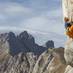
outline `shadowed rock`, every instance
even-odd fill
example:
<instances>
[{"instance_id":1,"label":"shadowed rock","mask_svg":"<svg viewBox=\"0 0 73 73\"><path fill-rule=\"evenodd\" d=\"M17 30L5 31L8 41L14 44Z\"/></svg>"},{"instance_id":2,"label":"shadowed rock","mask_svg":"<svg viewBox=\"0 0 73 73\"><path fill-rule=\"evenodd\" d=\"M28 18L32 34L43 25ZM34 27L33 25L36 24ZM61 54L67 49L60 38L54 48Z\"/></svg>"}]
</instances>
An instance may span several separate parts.
<instances>
[{"instance_id":1,"label":"shadowed rock","mask_svg":"<svg viewBox=\"0 0 73 73\"><path fill-rule=\"evenodd\" d=\"M54 48L54 41L50 40L46 42L45 46L48 48Z\"/></svg>"},{"instance_id":2,"label":"shadowed rock","mask_svg":"<svg viewBox=\"0 0 73 73\"><path fill-rule=\"evenodd\" d=\"M47 47L39 46L39 45L35 43L35 41L34 37L30 34L26 33L28 32L26 31L23 32L18 35L15 35L15 33L11 32L3 34L2 33L0 37L2 37L0 39L2 44L2 41L4 45L7 41L7 43L9 47L7 48L9 53L14 56L15 55L21 52L27 53L28 52L32 52L36 55L38 55L38 56L46 50L49 49ZM51 47L49 44L48 47L50 46ZM49 43L49 42L48 41L48 43ZM51 43L51 45L52 45L52 44Z\"/></svg>"}]
</instances>

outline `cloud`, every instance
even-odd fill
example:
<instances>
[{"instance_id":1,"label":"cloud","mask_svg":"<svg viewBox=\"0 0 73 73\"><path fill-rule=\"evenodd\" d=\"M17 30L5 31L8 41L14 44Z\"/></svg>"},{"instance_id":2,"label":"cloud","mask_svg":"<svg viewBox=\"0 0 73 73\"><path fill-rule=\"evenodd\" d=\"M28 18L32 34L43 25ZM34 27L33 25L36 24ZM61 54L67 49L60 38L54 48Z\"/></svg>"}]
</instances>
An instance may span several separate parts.
<instances>
[{"instance_id":1,"label":"cloud","mask_svg":"<svg viewBox=\"0 0 73 73\"><path fill-rule=\"evenodd\" d=\"M19 14L23 14L28 15L32 13L32 9L27 7L25 7L17 3L11 3L7 2L9 3L3 3L1 4L0 2L0 13L2 13L8 15L13 15L11 16L15 15L14 16Z\"/></svg>"},{"instance_id":2,"label":"cloud","mask_svg":"<svg viewBox=\"0 0 73 73\"><path fill-rule=\"evenodd\" d=\"M35 17L34 17L30 19L29 19L25 22L24 23L25 27L27 27L31 28L31 27L35 29L38 27L40 30L42 26L43 28L43 24L47 23L45 24L49 23L47 22L47 18L41 16L37 16ZM23 25L22 24L22 26L23 26Z\"/></svg>"},{"instance_id":3,"label":"cloud","mask_svg":"<svg viewBox=\"0 0 73 73\"><path fill-rule=\"evenodd\" d=\"M60 5L61 0L60 1L58 0L49 0L51 1L47 0L15 0L11 1L13 0L8 0L4 1L0 0L1 1L3 2L1 3L0 4L0 25L2 28L2 30L4 26L4 29L8 27L12 29L15 29L16 31L16 27L18 29L27 29L39 31L45 32L49 32L52 31L50 32L63 33L64 31L63 29L64 27L62 19L62 15L61 4Z\"/></svg>"},{"instance_id":4,"label":"cloud","mask_svg":"<svg viewBox=\"0 0 73 73\"><path fill-rule=\"evenodd\" d=\"M27 20L22 22L21 27L22 27L35 30L41 32L46 32L44 33L48 32L46 33L51 32L55 32L56 33L63 34L64 32L64 26L62 18L62 13L61 9L56 9L54 10L48 11L50 10L48 10L41 13L41 15L35 16Z\"/></svg>"},{"instance_id":5,"label":"cloud","mask_svg":"<svg viewBox=\"0 0 73 73\"><path fill-rule=\"evenodd\" d=\"M0 4L0 19L1 23L0 21L0 26L4 26L2 25L7 26L7 25L10 26L15 26L20 25L21 22L26 18L31 16L32 14L32 9L27 7L25 7L19 4L15 3L4 3Z\"/></svg>"},{"instance_id":6,"label":"cloud","mask_svg":"<svg viewBox=\"0 0 73 73\"><path fill-rule=\"evenodd\" d=\"M35 39L38 43L40 42L42 43L48 40L49 39L50 41L50 39L54 40L57 46L61 46L61 45L63 46L64 39L65 40L63 36L61 36L64 32L64 27L62 15L61 2L61 0L0 0L0 32L5 31L5 32L8 31L13 31L17 32L21 31L26 30L31 33L32 33L35 38ZM60 39L60 42L58 42L58 39ZM61 43L63 44L58 44Z\"/></svg>"},{"instance_id":7,"label":"cloud","mask_svg":"<svg viewBox=\"0 0 73 73\"><path fill-rule=\"evenodd\" d=\"M31 13L32 12L30 8L24 7L18 4L14 3L11 3L5 6L7 7L4 8L4 12L10 15L13 15L24 14L26 15Z\"/></svg>"},{"instance_id":8,"label":"cloud","mask_svg":"<svg viewBox=\"0 0 73 73\"><path fill-rule=\"evenodd\" d=\"M5 20L7 18L2 14L0 14L0 20Z\"/></svg>"}]
</instances>

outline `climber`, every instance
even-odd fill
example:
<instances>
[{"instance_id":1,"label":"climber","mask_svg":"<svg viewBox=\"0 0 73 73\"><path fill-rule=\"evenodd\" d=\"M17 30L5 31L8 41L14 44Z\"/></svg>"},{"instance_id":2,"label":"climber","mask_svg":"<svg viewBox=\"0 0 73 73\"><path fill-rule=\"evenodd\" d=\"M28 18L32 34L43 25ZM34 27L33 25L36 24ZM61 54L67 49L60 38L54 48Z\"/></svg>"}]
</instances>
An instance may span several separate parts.
<instances>
[{"instance_id":1,"label":"climber","mask_svg":"<svg viewBox=\"0 0 73 73\"><path fill-rule=\"evenodd\" d=\"M69 19L65 17L64 19L65 23L66 35L70 37L68 38L72 38L73 40L73 22L69 22Z\"/></svg>"},{"instance_id":2,"label":"climber","mask_svg":"<svg viewBox=\"0 0 73 73\"><path fill-rule=\"evenodd\" d=\"M69 37L66 42L65 44L64 55L65 60L67 65L69 65L73 67L73 22L69 20L69 19L65 17L64 19L65 23L65 27L66 31L65 31L67 36Z\"/></svg>"},{"instance_id":3,"label":"climber","mask_svg":"<svg viewBox=\"0 0 73 73\"><path fill-rule=\"evenodd\" d=\"M65 60L67 65L69 65L73 67L73 0L62 0L63 10L63 16L65 24L65 26L66 32L65 30L66 35L70 38L67 38L67 40L65 44L64 55ZM72 73L73 73L73 72L72 71Z\"/></svg>"}]
</instances>

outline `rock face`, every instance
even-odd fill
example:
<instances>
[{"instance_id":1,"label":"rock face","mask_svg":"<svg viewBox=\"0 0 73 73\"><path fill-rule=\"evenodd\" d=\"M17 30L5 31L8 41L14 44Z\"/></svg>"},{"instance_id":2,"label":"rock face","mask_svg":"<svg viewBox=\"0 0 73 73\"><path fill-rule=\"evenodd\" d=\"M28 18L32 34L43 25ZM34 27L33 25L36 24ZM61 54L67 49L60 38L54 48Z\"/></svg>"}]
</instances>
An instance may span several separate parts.
<instances>
[{"instance_id":1,"label":"rock face","mask_svg":"<svg viewBox=\"0 0 73 73\"><path fill-rule=\"evenodd\" d=\"M39 46L39 45L35 43L35 40L33 36L29 34L25 31L21 33L20 34L17 38L18 38L19 42L22 42L20 43L24 45L23 46L27 49L27 52L34 52L34 54L39 55L46 50L47 50L47 47Z\"/></svg>"},{"instance_id":2,"label":"rock face","mask_svg":"<svg viewBox=\"0 0 73 73\"><path fill-rule=\"evenodd\" d=\"M73 66L73 40L72 39L68 39L68 41L66 43L64 52L64 56L67 64Z\"/></svg>"},{"instance_id":3,"label":"rock face","mask_svg":"<svg viewBox=\"0 0 73 73\"><path fill-rule=\"evenodd\" d=\"M18 39L13 32L9 32L8 35L8 41L7 39L10 49L9 47L9 52L11 55L15 55L22 51L26 52L27 50L23 45L22 43L21 45L21 43Z\"/></svg>"},{"instance_id":4,"label":"rock face","mask_svg":"<svg viewBox=\"0 0 73 73\"><path fill-rule=\"evenodd\" d=\"M66 43L65 46L64 55L66 62L66 63L68 66L66 68L64 73L73 73L73 39L69 38Z\"/></svg>"},{"instance_id":5,"label":"rock face","mask_svg":"<svg viewBox=\"0 0 73 73\"><path fill-rule=\"evenodd\" d=\"M54 48L54 41L50 40L46 42L45 46L48 48Z\"/></svg>"},{"instance_id":6,"label":"rock face","mask_svg":"<svg viewBox=\"0 0 73 73\"><path fill-rule=\"evenodd\" d=\"M38 56L46 50L47 50L47 47L39 46L39 45L35 43L35 40L33 36L27 33L27 31L25 31L16 36L13 32L11 32L3 34L0 35L0 39L1 43L0 42L1 46L0 45L1 49L2 52L2 47L4 49L3 45L4 45L6 46L4 47L8 49L6 50L10 50L8 52L12 55L14 56L15 55L21 52L26 52L24 53L28 52L32 52L36 55L38 55ZM5 44L6 44L7 45L5 45Z\"/></svg>"},{"instance_id":7,"label":"rock face","mask_svg":"<svg viewBox=\"0 0 73 73\"><path fill-rule=\"evenodd\" d=\"M72 68L69 64L66 68L64 73L73 73L73 66Z\"/></svg>"},{"instance_id":8,"label":"rock face","mask_svg":"<svg viewBox=\"0 0 73 73\"><path fill-rule=\"evenodd\" d=\"M39 46L39 45L35 43L35 40L33 36L29 34L25 31L16 36L13 32L11 32L3 34L0 35L0 73L63 73L65 72L65 68L68 66L65 64L64 55L64 48L54 48L54 43L53 41L49 41L47 42L45 47L41 46ZM50 49L51 48L53 49Z\"/></svg>"},{"instance_id":9,"label":"rock face","mask_svg":"<svg viewBox=\"0 0 73 73\"><path fill-rule=\"evenodd\" d=\"M64 58L63 54L64 56L64 49L63 48L59 48L57 49L53 49L55 50L49 49L46 51L41 55L39 57L36 63L32 73L64 73L66 66L64 62L65 62Z\"/></svg>"},{"instance_id":10,"label":"rock face","mask_svg":"<svg viewBox=\"0 0 73 73\"><path fill-rule=\"evenodd\" d=\"M61 60L63 60L63 55L62 57L63 52L58 50L60 48L56 49L53 49L55 50L49 49L40 55L38 59L37 56L36 56L32 53L25 53L27 54L23 53L19 53L19 54L14 56L8 55L4 58L4 59L0 64L0 73L64 73L66 66L64 63L65 62Z\"/></svg>"},{"instance_id":11,"label":"rock face","mask_svg":"<svg viewBox=\"0 0 73 73\"><path fill-rule=\"evenodd\" d=\"M1 65L0 63L0 73L31 73L36 61L36 57L34 57L33 53L29 53L25 54L23 53L19 53L19 54L13 57L14 56L10 56L5 59L2 63Z\"/></svg>"}]
</instances>

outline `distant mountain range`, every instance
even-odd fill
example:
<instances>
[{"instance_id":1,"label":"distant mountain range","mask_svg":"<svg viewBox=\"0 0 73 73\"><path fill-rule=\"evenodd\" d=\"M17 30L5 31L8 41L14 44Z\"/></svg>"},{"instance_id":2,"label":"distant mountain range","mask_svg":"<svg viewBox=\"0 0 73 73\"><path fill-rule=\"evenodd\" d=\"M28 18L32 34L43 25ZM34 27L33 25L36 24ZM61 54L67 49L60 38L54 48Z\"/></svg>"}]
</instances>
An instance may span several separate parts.
<instances>
[{"instance_id":1,"label":"distant mountain range","mask_svg":"<svg viewBox=\"0 0 73 73\"><path fill-rule=\"evenodd\" d=\"M26 52L24 53L28 52L32 52L37 55L39 55L43 52L49 48L54 48L54 42L51 40L47 41L44 45L41 46L39 45L35 42L35 38L30 34L26 31L22 32L20 34L16 34L12 32L6 33L1 33L0 36L0 46L1 52L3 50L7 50L8 49L10 54L13 55L15 55L19 53L20 52ZM40 38L39 37L39 39L40 39Z\"/></svg>"}]
</instances>

